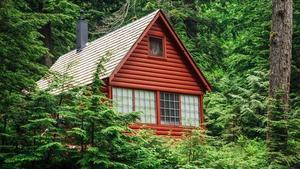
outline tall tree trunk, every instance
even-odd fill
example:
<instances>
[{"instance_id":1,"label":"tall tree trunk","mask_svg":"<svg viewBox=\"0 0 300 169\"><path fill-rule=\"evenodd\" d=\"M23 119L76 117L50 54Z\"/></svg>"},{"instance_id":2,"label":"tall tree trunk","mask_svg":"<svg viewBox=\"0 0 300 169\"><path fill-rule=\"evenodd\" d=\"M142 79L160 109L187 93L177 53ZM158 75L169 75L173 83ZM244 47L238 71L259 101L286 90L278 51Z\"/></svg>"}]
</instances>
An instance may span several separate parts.
<instances>
[{"instance_id":1,"label":"tall tree trunk","mask_svg":"<svg viewBox=\"0 0 300 169\"><path fill-rule=\"evenodd\" d=\"M41 34L44 36L42 40L43 40L45 47L47 47L49 49L49 53L45 54L42 59L42 63L47 66L50 67L53 63L52 59L50 55L50 51L52 51L53 47L52 38L51 23L49 22L40 29Z\"/></svg>"},{"instance_id":2,"label":"tall tree trunk","mask_svg":"<svg viewBox=\"0 0 300 169\"><path fill-rule=\"evenodd\" d=\"M51 31L51 22L48 22L48 23L41 27L41 29L39 31L43 36L42 40L44 44L45 47L49 49L47 50L50 51L41 58L41 63L49 67L53 64L53 63L50 52L53 50L52 29ZM38 1L34 3L31 4L36 8L33 9L37 10L34 12L43 13L44 13L45 2L43 1Z\"/></svg>"},{"instance_id":3,"label":"tall tree trunk","mask_svg":"<svg viewBox=\"0 0 300 169\"><path fill-rule=\"evenodd\" d=\"M293 13L292 0L273 0L272 3L273 7L272 12L272 25L270 37L270 79L269 96L274 102L273 108L269 108L268 115L269 120L268 125L268 131L267 136L270 155L270 162L276 159L276 154L285 152L287 145L287 136L286 116L289 109L289 100L290 82L291 66L292 44L292 19Z\"/></svg>"}]
</instances>

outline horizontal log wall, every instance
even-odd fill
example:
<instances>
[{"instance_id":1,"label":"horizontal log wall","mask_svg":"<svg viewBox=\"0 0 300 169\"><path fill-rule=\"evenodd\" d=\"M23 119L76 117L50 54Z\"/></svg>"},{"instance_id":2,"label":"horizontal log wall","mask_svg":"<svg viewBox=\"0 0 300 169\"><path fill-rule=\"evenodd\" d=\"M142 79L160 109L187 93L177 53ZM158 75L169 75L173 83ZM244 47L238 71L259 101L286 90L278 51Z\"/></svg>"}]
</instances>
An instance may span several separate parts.
<instances>
[{"instance_id":1,"label":"horizontal log wall","mask_svg":"<svg viewBox=\"0 0 300 169\"><path fill-rule=\"evenodd\" d=\"M203 95L201 88L200 79L196 79L195 73L184 56L175 42L167 32L161 21L157 20L153 25L143 39L139 42L137 46L124 64L114 76L109 85L113 87L118 87L149 90L156 91L173 92L182 94ZM195 129L195 127L174 126L154 124L140 124L136 123L129 126L131 128L135 130L146 129L152 130L157 135L180 137ZM164 57L150 56L149 53L149 36L156 36L164 38ZM202 117L203 106L199 107ZM159 102L157 102L155 106L159 106ZM203 119L201 119L201 128L202 126ZM201 104L203 97L201 99Z\"/></svg>"},{"instance_id":2,"label":"horizontal log wall","mask_svg":"<svg viewBox=\"0 0 300 169\"><path fill-rule=\"evenodd\" d=\"M175 137L179 137L179 138L185 135L187 135L191 133L193 131L197 129L195 127L191 127L173 126L158 125L140 124L136 123L129 126L132 129L138 131L142 129L144 130L148 130L152 132L156 135L165 136Z\"/></svg>"},{"instance_id":3,"label":"horizontal log wall","mask_svg":"<svg viewBox=\"0 0 300 169\"><path fill-rule=\"evenodd\" d=\"M199 83L199 79L195 79L195 75L183 54L178 50L179 48L171 37L167 34L166 29L162 23L158 19L153 25L145 36L140 42L137 46L124 64L120 69L115 75L112 80L110 85L114 86L143 89L152 90L166 91L179 93L192 94L201 94L201 87ZM164 53L165 57L153 56L149 56L149 36L158 36L164 38Z\"/></svg>"}]
</instances>

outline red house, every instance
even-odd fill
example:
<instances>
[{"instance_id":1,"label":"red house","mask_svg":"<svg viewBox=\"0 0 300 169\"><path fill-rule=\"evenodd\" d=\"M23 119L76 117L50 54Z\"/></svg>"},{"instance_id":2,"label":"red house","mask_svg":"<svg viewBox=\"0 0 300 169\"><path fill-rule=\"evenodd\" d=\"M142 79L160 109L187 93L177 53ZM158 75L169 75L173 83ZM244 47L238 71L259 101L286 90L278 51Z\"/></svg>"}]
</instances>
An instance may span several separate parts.
<instances>
[{"instance_id":1,"label":"red house","mask_svg":"<svg viewBox=\"0 0 300 169\"><path fill-rule=\"evenodd\" d=\"M105 73L101 78L106 82L106 86L104 90L109 98L113 100L118 111L123 113L135 111L139 111L143 112L139 121L130 127L137 129L144 127L154 129L157 135L181 135L186 128L203 127L204 120L203 107L203 98L206 91L211 91L211 86L205 78L187 50L171 26L163 12L158 10L87 44L87 25L85 21L81 19L78 26L77 45L78 49L61 56L49 70L69 75L73 78L68 82L68 86L81 86L91 84L96 67L99 62L99 58L109 56L108 61L104 63ZM43 78L37 82L39 88L43 90L47 88L52 81L47 78ZM59 93L58 89L52 93Z\"/></svg>"}]
</instances>

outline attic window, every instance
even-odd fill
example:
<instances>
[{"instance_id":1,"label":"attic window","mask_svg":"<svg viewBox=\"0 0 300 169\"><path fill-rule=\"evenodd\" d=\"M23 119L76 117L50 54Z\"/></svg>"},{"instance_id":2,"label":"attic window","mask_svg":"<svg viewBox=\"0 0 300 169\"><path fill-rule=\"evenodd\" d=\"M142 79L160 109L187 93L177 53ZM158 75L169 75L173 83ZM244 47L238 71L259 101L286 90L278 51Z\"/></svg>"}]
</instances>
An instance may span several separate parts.
<instances>
[{"instance_id":1,"label":"attic window","mask_svg":"<svg viewBox=\"0 0 300 169\"><path fill-rule=\"evenodd\" d=\"M161 56L162 58L163 54L163 39L161 38L153 37L149 37L150 47L150 55L153 56Z\"/></svg>"}]
</instances>

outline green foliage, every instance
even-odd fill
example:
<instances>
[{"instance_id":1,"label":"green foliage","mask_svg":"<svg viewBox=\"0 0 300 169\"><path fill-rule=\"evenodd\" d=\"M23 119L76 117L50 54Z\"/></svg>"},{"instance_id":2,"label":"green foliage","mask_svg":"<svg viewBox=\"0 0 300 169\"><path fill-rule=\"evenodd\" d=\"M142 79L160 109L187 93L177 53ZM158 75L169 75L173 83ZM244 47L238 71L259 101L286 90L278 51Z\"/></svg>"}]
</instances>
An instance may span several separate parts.
<instances>
[{"instance_id":1,"label":"green foliage","mask_svg":"<svg viewBox=\"0 0 300 169\"><path fill-rule=\"evenodd\" d=\"M300 99L299 95L291 95L291 105L290 103L291 109L288 115L288 122L287 120L288 126L288 149L286 153L287 155L286 159L287 163L293 166L294 165L298 165L300 160L300 142L299 138L300 138L299 132L300 128L299 129L300 119Z\"/></svg>"},{"instance_id":2,"label":"green foliage","mask_svg":"<svg viewBox=\"0 0 300 169\"><path fill-rule=\"evenodd\" d=\"M287 146L284 152L280 147L281 139L271 143L266 142L267 120L267 110L272 108L280 117L281 111L280 104L268 101L268 75L269 35L271 19L271 0L239 0L191 1L186 0L164 1L151 0L147 1L128 0L118 1L96 1L58 0L30 1L2 0L0 4L0 119L0 168L150 168L190 168L299 168L300 154L299 132L300 88L300 59L300 1L294 1L294 20L290 110L285 119L273 119L274 127L283 125L288 131ZM86 11L85 15L89 22L91 40L149 13L159 8L164 10L171 23L203 72L213 86L213 92L205 95L205 108L207 135L200 131L181 140L175 140L156 137L150 131L142 131L138 133L127 128L129 124L139 117L139 113L119 114L113 109L111 103L99 89L103 83L98 77L104 72L102 64L111 55L103 56L99 62L93 85L74 89L70 91L64 91L64 82L71 78L53 72L48 75L56 77L51 89L62 87L63 94L54 96L46 92L35 91L35 82L44 74L46 69L41 63L42 58L46 55L55 60L59 56L74 48L75 44L75 29L80 7ZM43 28L50 28L51 35L44 35ZM269 157L274 157L273 164L268 163ZM271 144L275 146L272 150L265 148Z\"/></svg>"},{"instance_id":3,"label":"green foliage","mask_svg":"<svg viewBox=\"0 0 300 169\"><path fill-rule=\"evenodd\" d=\"M235 143L226 144L225 143L212 137L205 137L205 135L201 135L200 132L196 133L181 142L176 149L176 153L181 156L179 163L181 168L189 169L196 168L220 168L224 169L247 168L268 168L267 159L266 161L267 156L266 151L266 145L261 141L255 140L251 140L244 137L239 137Z\"/></svg>"}]
</instances>

